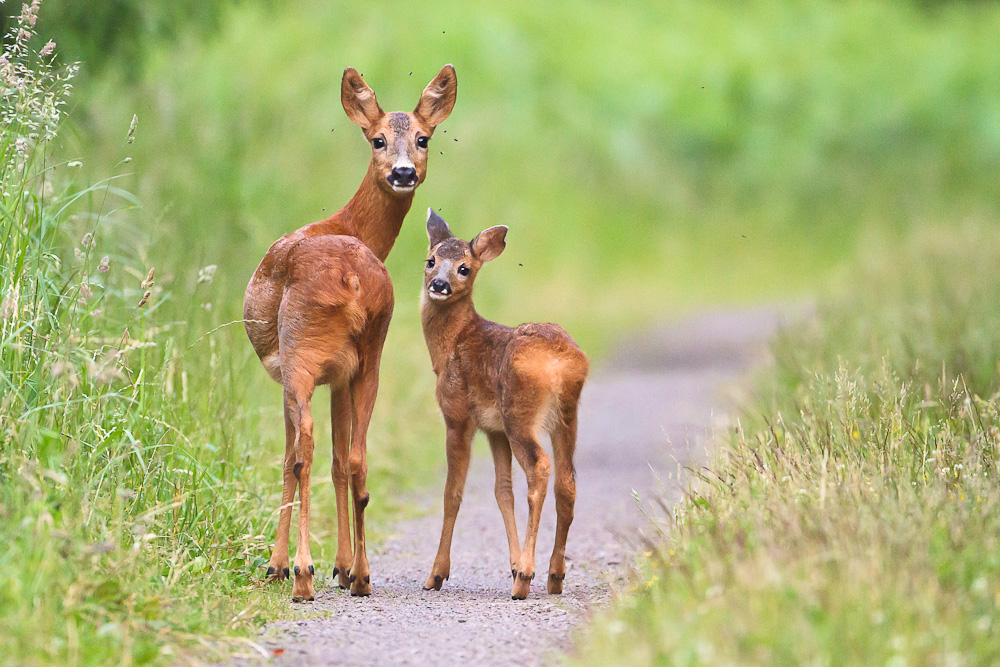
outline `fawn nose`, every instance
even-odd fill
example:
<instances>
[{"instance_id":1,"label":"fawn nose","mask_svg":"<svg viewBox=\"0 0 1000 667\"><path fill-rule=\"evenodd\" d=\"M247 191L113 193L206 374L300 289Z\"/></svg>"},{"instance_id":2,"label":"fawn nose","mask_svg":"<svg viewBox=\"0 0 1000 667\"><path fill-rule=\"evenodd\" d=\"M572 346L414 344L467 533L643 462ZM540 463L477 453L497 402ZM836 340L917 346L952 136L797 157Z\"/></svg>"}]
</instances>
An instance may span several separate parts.
<instances>
[{"instance_id":1,"label":"fawn nose","mask_svg":"<svg viewBox=\"0 0 1000 667\"><path fill-rule=\"evenodd\" d=\"M449 283L437 277L436 279L432 280L429 286L431 292L442 294L451 294L452 291Z\"/></svg>"},{"instance_id":2,"label":"fawn nose","mask_svg":"<svg viewBox=\"0 0 1000 667\"><path fill-rule=\"evenodd\" d=\"M394 167L389 175L388 180L391 185L402 187L409 187L415 185L417 181L417 176L415 168L407 166Z\"/></svg>"}]
</instances>

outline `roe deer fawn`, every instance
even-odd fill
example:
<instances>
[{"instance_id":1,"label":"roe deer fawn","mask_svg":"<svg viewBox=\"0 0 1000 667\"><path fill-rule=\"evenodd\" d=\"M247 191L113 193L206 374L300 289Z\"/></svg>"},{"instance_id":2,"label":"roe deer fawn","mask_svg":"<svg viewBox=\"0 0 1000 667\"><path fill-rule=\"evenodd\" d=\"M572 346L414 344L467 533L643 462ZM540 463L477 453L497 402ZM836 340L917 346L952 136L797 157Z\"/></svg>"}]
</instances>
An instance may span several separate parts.
<instances>
[{"instance_id":1,"label":"roe deer fawn","mask_svg":"<svg viewBox=\"0 0 1000 667\"><path fill-rule=\"evenodd\" d=\"M395 242L417 186L425 179L428 142L436 127L450 115L456 100L457 80L453 67L447 64L425 88L414 112L382 112L374 93L352 67L344 71L340 99L349 118L362 129L372 148L371 160L359 190L347 204L329 218L305 226L282 237L271 246L247 285L244 303L245 328L252 344L269 375L283 385L286 444L283 472L283 491L276 540L266 574L275 579L289 578L289 529L295 490L299 484L300 510L298 544L294 565L293 600L313 600L314 594L309 525L310 476L314 445L310 403L316 385L330 384L333 452L332 474L338 512L338 547L333 572L342 587L350 586L352 595L370 595L370 572L365 549L364 511L369 499L366 484L366 435L377 392L380 358L394 304L392 285L383 263ZM347 497L349 483L353 495L355 532L353 550Z\"/></svg>"},{"instance_id":2,"label":"roe deer fawn","mask_svg":"<svg viewBox=\"0 0 1000 667\"><path fill-rule=\"evenodd\" d=\"M576 492L573 459L576 441L578 403L589 365L587 357L565 330L554 324L523 324L510 328L479 317L472 302L472 286L482 265L500 255L505 248L506 226L494 226L482 232L469 242L453 237L446 222L429 209L427 225L430 247L426 263L421 301L422 326L437 380L436 396L445 421L448 469L445 489L443 528L437 555L424 588L439 590L450 574L450 551L453 532L469 467L472 436L478 428L487 434L495 465L495 494L506 528L513 582L512 599L526 599L535 572L534 555L540 517L550 471L549 457L539 444L544 433L551 436L554 462L557 521L555 544L549 565L548 592L561 594L565 575L565 544L573 517ZM511 476L511 453L527 474L529 518L523 549L518 544Z\"/></svg>"}]
</instances>

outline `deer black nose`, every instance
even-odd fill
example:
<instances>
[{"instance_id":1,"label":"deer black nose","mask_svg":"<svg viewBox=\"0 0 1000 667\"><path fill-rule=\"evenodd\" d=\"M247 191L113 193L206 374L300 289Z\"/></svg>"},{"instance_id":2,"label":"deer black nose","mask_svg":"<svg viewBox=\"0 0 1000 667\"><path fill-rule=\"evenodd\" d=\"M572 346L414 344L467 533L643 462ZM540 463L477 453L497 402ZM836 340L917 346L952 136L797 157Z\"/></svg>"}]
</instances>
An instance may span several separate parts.
<instances>
[{"instance_id":1,"label":"deer black nose","mask_svg":"<svg viewBox=\"0 0 1000 667\"><path fill-rule=\"evenodd\" d=\"M430 291L433 292L443 294L451 294L451 288L449 283L441 279L437 278L430 283Z\"/></svg>"},{"instance_id":2,"label":"deer black nose","mask_svg":"<svg viewBox=\"0 0 1000 667\"><path fill-rule=\"evenodd\" d=\"M411 167L394 167L388 179L389 184L402 187L408 187L416 184L417 180L417 176L415 168Z\"/></svg>"}]
</instances>

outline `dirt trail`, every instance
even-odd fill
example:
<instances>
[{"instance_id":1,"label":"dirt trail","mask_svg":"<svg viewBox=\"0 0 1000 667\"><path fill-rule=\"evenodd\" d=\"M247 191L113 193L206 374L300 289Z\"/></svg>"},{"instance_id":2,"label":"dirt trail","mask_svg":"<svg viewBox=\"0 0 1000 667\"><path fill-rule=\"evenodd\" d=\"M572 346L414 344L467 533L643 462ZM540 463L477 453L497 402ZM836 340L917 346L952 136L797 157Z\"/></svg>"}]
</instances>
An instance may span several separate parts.
<instances>
[{"instance_id":1,"label":"dirt trail","mask_svg":"<svg viewBox=\"0 0 1000 667\"><path fill-rule=\"evenodd\" d=\"M705 315L633 339L596 367L582 397L576 462L578 495L575 518L569 534L565 591L560 597L546 594L545 582L555 523L554 498L550 489L545 503L536 556L538 572L527 601L512 601L507 547L501 517L494 498L492 461L487 447L477 439L464 500L456 525L450 578L439 593L421 590L433 561L440 531L443 478L415 502L430 510L427 516L401 523L388 541L370 553L373 596L358 599L331 585L321 586L315 604L302 606L302 619L269 624L258 641L268 651L284 649L274 664L427 665L543 664L557 651L569 649L572 632L621 585L641 536L654 530L635 503L633 489L644 502L663 496L653 470L659 473L669 497L675 497L677 466L703 460L706 433L730 403L725 391L766 358L764 341L782 322L773 310L748 310ZM515 490L519 528L523 536L526 513L524 474L515 465Z\"/></svg>"}]
</instances>

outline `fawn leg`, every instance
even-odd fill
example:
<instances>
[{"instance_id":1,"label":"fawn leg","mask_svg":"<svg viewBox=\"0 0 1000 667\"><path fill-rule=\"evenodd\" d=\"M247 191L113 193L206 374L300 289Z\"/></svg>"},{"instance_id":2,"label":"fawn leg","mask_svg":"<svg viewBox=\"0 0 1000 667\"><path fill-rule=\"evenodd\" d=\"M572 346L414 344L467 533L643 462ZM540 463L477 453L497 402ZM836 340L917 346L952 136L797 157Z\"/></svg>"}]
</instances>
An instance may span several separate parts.
<instances>
[{"instance_id":1,"label":"fawn leg","mask_svg":"<svg viewBox=\"0 0 1000 667\"><path fill-rule=\"evenodd\" d=\"M352 415L351 394L346 387L331 388L331 416L333 460L331 470L335 490L338 521L338 530L337 551L334 564L333 577L339 577L338 583L341 588L347 588L350 584L349 578L353 557L351 536L349 499L350 465L349 461Z\"/></svg>"},{"instance_id":2,"label":"fawn leg","mask_svg":"<svg viewBox=\"0 0 1000 667\"><path fill-rule=\"evenodd\" d=\"M521 551L517 532L514 508L514 497L512 487L512 454L510 444L505 434L501 432L489 432L488 438L495 465L495 494L498 505L503 518L509 549L509 554L512 576L516 576L516 567Z\"/></svg>"},{"instance_id":3,"label":"fawn leg","mask_svg":"<svg viewBox=\"0 0 1000 667\"><path fill-rule=\"evenodd\" d=\"M565 570L565 548L569 528L573 520L576 495L575 472L573 461L576 443L577 421L575 407L572 414L564 416L564 422L559 425L553 435L553 452L555 479L554 490L556 501L557 522L554 546L549 566L549 577L547 583L547 589L550 594L557 594L562 592Z\"/></svg>"},{"instance_id":4,"label":"fawn leg","mask_svg":"<svg viewBox=\"0 0 1000 667\"><path fill-rule=\"evenodd\" d=\"M444 496L444 513L441 537L437 554L431 572L424 586L424 590L440 590L443 581L450 577L450 552L455 522L461 503L471 457L471 441L475 430L469 420L447 423L446 443L448 468Z\"/></svg>"},{"instance_id":5,"label":"fawn leg","mask_svg":"<svg viewBox=\"0 0 1000 667\"><path fill-rule=\"evenodd\" d=\"M313 582L314 568L310 553L310 530L309 526L311 466L314 452L313 427L310 404L314 387L310 379L293 379L285 385L285 411L290 415L294 431L294 449L298 459L293 467L293 472L298 481L300 502L300 512L297 551L293 568L294 579L292 595L293 601L310 601L314 599L314 591Z\"/></svg>"},{"instance_id":6,"label":"fawn leg","mask_svg":"<svg viewBox=\"0 0 1000 667\"><path fill-rule=\"evenodd\" d=\"M528 504L529 514L525 540L517 563L512 592L512 599L523 599L527 597L535 571L534 557L542 507L546 493L550 468L549 457L539 444L535 433L507 433L513 453L526 473L528 490Z\"/></svg>"},{"instance_id":7,"label":"fawn leg","mask_svg":"<svg viewBox=\"0 0 1000 667\"><path fill-rule=\"evenodd\" d=\"M286 435L286 447L283 462L283 489L275 544L271 554L266 575L271 581L287 579L290 575L289 566L289 534L292 509L297 481L293 471L295 462L294 439L294 428L287 410L284 415Z\"/></svg>"}]
</instances>

